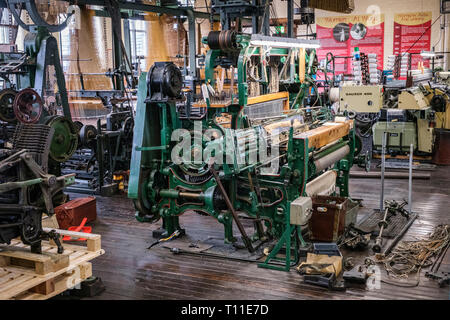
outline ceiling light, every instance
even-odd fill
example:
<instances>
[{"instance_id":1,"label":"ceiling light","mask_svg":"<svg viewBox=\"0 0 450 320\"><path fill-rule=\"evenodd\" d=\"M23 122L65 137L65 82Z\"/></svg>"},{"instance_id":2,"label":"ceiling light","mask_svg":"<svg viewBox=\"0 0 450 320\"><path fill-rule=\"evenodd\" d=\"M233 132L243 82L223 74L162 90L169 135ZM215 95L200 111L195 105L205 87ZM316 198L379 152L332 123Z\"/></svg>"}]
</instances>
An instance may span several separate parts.
<instances>
[{"instance_id":1,"label":"ceiling light","mask_svg":"<svg viewBox=\"0 0 450 320\"><path fill-rule=\"evenodd\" d=\"M256 46L264 46L282 48L313 48L315 49L320 48L320 42L317 40L309 40L292 38L276 37L265 36L257 34L253 34L250 41L250 44Z\"/></svg>"},{"instance_id":2,"label":"ceiling light","mask_svg":"<svg viewBox=\"0 0 450 320\"><path fill-rule=\"evenodd\" d=\"M419 54L423 57L426 58L432 58L436 57L436 53L432 51L423 51Z\"/></svg>"}]
</instances>

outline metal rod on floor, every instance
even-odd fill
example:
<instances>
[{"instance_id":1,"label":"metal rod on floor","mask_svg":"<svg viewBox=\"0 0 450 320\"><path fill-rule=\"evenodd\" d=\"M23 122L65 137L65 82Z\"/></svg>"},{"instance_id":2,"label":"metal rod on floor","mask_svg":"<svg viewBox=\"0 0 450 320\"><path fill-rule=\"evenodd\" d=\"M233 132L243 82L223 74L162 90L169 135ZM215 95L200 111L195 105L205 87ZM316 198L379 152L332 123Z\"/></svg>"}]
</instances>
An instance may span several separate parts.
<instances>
[{"instance_id":1,"label":"metal rod on floor","mask_svg":"<svg viewBox=\"0 0 450 320\"><path fill-rule=\"evenodd\" d=\"M411 215L412 211L412 175L413 161L413 157L414 147L412 143L410 146L409 169L409 180L408 199L408 211Z\"/></svg>"},{"instance_id":2,"label":"metal rod on floor","mask_svg":"<svg viewBox=\"0 0 450 320\"><path fill-rule=\"evenodd\" d=\"M382 139L382 155L381 174L381 186L380 205L380 212L383 212L384 208L384 192L385 164L386 146L387 136L387 132L384 132Z\"/></svg>"}]
</instances>

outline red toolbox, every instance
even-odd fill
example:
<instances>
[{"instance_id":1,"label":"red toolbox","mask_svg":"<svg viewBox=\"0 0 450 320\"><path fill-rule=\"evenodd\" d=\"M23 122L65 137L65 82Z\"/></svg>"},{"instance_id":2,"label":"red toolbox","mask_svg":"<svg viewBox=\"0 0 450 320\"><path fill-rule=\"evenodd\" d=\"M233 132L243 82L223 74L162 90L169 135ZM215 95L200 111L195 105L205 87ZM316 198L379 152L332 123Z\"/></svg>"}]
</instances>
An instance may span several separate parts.
<instances>
[{"instance_id":1,"label":"red toolbox","mask_svg":"<svg viewBox=\"0 0 450 320\"><path fill-rule=\"evenodd\" d=\"M66 230L70 227L75 226L79 226L82 222L84 218L87 218L87 222L91 222L96 220L97 216L96 207L96 197L91 196L84 198L80 198L72 200L55 208L55 212L56 216L60 229L64 229Z\"/></svg>"}]
</instances>

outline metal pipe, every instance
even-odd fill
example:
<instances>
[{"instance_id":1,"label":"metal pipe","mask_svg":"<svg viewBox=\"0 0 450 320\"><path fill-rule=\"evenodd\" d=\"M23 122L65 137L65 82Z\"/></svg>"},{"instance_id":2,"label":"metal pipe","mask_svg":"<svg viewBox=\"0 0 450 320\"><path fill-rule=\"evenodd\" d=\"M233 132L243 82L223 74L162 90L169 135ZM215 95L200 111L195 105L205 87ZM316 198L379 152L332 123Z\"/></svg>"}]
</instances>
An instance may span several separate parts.
<instances>
[{"instance_id":1,"label":"metal pipe","mask_svg":"<svg viewBox=\"0 0 450 320\"><path fill-rule=\"evenodd\" d=\"M0 185L0 192L2 193L21 188L37 184L42 183L44 180L41 178L35 178L37 179L33 179L24 181L12 182L8 182L1 184Z\"/></svg>"},{"instance_id":2,"label":"metal pipe","mask_svg":"<svg viewBox=\"0 0 450 320\"><path fill-rule=\"evenodd\" d=\"M201 193L196 193L184 192L180 192L179 195L179 197L183 198L196 199L202 199L203 197Z\"/></svg>"}]
</instances>

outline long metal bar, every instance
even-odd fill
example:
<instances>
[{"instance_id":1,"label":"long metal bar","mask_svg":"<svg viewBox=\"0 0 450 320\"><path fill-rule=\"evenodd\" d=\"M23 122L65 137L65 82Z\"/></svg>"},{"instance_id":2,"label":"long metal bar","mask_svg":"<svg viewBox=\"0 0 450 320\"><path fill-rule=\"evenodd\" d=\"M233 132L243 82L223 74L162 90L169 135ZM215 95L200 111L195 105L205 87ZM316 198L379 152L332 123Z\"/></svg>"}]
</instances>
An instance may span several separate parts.
<instances>
[{"instance_id":1,"label":"long metal bar","mask_svg":"<svg viewBox=\"0 0 450 320\"><path fill-rule=\"evenodd\" d=\"M196 62L196 50L197 52L196 43L196 27L195 16L192 11L187 11L188 22L189 44L188 42L189 48L189 75L191 79L195 78L197 73ZM195 89L194 83L191 83L191 88Z\"/></svg>"},{"instance_id":2,"label":"long metal bar","mask_svg":"<svg viewBox=\"0 0 450 320\"><path fill-rule=\"evenodd\" d=\"M264 10L265 13L264 14L262 24L263 22L263 34L268 36L269 34L270 36L270 1L268 0L263 0L262 3L263 4L265 9Z\"/></svg>"},{"instance_id":3,"label":"long metal bar","mask_svg":"<svg viewBox=\"0 0 450 320\"><path fill-rule=\"evenodd\" d=\"M255 15L253 15L252 18L252 33L258 33L259 31L259 17ZM252 5L257 6L258 2L258 0L252 0Z\"/></svg>"},{"instance_id":4,"label":"long metal bar","mask_svg":"<svg viewBox=\"0 0 450 320\"><path fill-rule=\"evenodd\" d=\"M386 146L387 136L387 132L384 132L382 139L382 156L381 175L381 186L380 205L380 212L383 212L384 204L384 190L385 174L385 170L386 150Z\"/></svg>"},{"instance_id":5,"label":"long metal bar","mask_svg":"<svg viewBox=\"0 0 450 320\"><path fill-rule=\"evenodd\" d=\"M16 189L33 185L38 184L43 182L43 179L41 178L35 178L37 179L33 179L25 181L12 182L8 182L1 184L0 185L0 193L2 193L10 191Z\"/></svg>"},{"instance_id":6,"label":"long metal bar","mask_svg":"<svg viewBox=\"0 0 450 320\"><path fill-rule=\"evenodd\" d=\"M167 14L173 16L186 16L188 11L192 11L195 17L199 18L210 19L210 14L206 12L195 11L191 8L188 7L184 8L179 7L177 8L158 6L141 3L120 1L117 1L118 7L120 9L129 10L133 10L147 12L153 12L163 14ZM101 6L105 7L107 5L105 0L68 0L68 2L73 5L92 5ZM214 20L219 20L219 16L214 14Z\"/></svg>"},{"instance_id":7,"label":"long metal bar","mask_svg":"<svg viewBox=\"0 0 450 320\"><path fill-rule=\"evenodd\" d=\"M408 198L408 211L411 215L412 211L412 181L413 177L412 173L413 165L413 155L414 147L412 143L410 146L409 169L409 179Z\"/></svg>"},{"instance_id":8,"label":"long metal bar","mask_svg":"<svg viewBox=\"0 0 450 320\"><path fill-rule=\"evenodd\" d=\"M288 0L287 3L287 17L288 21L287 30L287 34L289 38L293 38L294 36L293 28L294 12L294 5L293 0Z\"/></svg>"},{"instance_id":9,"label":"long metal bar","mask_svg":"<svg viewBox=\"0 0 450 320\"><path fill-rule=\"evenodd\" d=\"M126 19L124 19L123 22L123 30L124 44L126 52L126 54L128 57L132 57L131 41L130 36L131 36L130 31L130 20ZM126 65L127 71L127 72L131 72L130 66L128 64ZM133 63L133 61L131 61L129 62Z\"/></svg>"},{"instance_id":10,"label":"long metal bar","mask_svg":"<svg viewBox=\"0 0 450 320\"><path fill-rule=\"evenodd\" d=\"M388 211L389 213L389 209L388 206L385 210L384 215L380 229L379 233L372 248L372 250L376 253L382 252L381 251L381 249L383 241L382 235L384 230L386 226L386 222Z\"/></svg>"},{"instance_id":11,"label":"long metal bar","mask_svg":"<svg viewBox=\"0 0 450 320\"><path fill-rule=\"evenodd\" d=\"M226 204L228 208L231 212L234 220L242 236L242 239L249 252L251 253L255 251L251 243L250 239L247 235L245 230L231 202L225 189L222 184L219 176L217 172L213 167L211 164L210 169L210 170L213 175L222 194L224 198Z\"/></svg>"}]
</instances>

